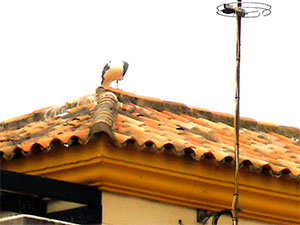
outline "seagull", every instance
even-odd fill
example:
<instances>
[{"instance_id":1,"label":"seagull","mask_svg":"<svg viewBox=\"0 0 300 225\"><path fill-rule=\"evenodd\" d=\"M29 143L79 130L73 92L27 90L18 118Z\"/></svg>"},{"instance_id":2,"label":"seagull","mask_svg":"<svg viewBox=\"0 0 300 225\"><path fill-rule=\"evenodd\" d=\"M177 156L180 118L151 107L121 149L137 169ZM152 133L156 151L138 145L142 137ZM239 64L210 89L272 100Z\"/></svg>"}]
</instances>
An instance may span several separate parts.
<instances>
[{"instance_id":1,"label":"seagull","mask_svg":"<svg viewBox=\"0 0 300 225\"><path fill-rule=\"evenodd\" d=\"M128 68L129 64L125 61L118 62L110 61L104 66L102 73L102 80L101 84L105 89L105 87L109 87L112 82L116 80L117 82L117 88L118 86L118 81L123 79L124 76Z\"/></svg>"}]
</instances>

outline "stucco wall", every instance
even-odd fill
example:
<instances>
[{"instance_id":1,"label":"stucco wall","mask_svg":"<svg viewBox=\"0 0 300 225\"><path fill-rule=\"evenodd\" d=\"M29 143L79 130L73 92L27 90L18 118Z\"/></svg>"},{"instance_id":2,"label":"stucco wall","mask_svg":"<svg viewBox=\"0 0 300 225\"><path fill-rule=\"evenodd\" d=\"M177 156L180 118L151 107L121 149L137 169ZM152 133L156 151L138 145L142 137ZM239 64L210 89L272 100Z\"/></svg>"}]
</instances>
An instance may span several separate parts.
<instances>
[{"instance_id":1,"label":"stucco wall","mask_svg":"<svg viewBox=\"0 0 300 225\"><path fill-rule=\"evenodd\" d=\"M183 225L199 225L201 224L196 222L196 209L189 208L185 207L148 200L140 198L123 195L121 195L103 191L102 194L103 218L103 225L179 225L179 220L181 220ZM48 204L48 213L51 212L59 211L81 206L80 204L60 201L50 201ZM267 225L267 223L244 219L240 218L240 225ZM232 224L230 217L220 217L218 225L228 225ZM0 212L0 218L10 215L4 212ZM9 214L15 214L14 212Z\"/></svg>"},{"instance_id":2,"label":"stucco wall","mask_svg":"<svg viewBox=\"0 0 300 225\"><path fill-rule=\"evenodd\" d=\"M103 210L103 224L108 225L174 225L178 225L180 219L183 225L199 225L201 224L196 222L196 210L194 209L168 204L143 199L139 198L122 195L115 194L107 192L103 192L102 198ZM266 225L266 223L259 222L250 220L240 219L240 224L245 225ZM232 223L231 218L227 218L221 217L218 224L221 225L227 225Z\"/></svg>"}]
</instances>

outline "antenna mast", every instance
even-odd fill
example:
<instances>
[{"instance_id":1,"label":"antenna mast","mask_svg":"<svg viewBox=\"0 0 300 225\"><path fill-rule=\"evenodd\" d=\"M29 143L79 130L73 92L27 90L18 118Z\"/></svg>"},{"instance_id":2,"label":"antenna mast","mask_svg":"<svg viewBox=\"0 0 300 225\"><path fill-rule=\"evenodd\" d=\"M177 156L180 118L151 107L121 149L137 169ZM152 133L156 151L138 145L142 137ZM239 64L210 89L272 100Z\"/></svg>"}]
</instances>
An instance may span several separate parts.
<instances>
[{"instance_id":1,"label":"antenna mast","mask_svg":"<svg viewBox=\"0 0 300 225\"><path fill-rule=\"evenodd\" d=\"M222 4L217 7L217 14L220 15L230 17L236 17L237 31L236 54L236 73L235 78L236 82L235 103L235 115L234 119L235 141L235 162L234 185L234 190L232 206L232 213L233 225L238 225L238 216L239 208L238 204L239 192L239 141L240 119L240 62L241 58L240 54L241 38L241 18L255 18L261 16L259 15L267 16L271 14L271 6L267 4L263 3L253 2L243 2L241 1Z\"/></svg>"},{"instance_id":2,"label":"antenna mast","mask_svg":"<svg viewBox=\"0 0 300 225\"><path fill-rule=\"evenodd\" d=\"M239 186L239 135L240 123L239 125L240 117L240 56L241 34L241 15L238 13L236 13L237 31L236 55L236 78L235 76L236 82L235 103L235 115L234 119L235 141L235 175L234 190L232 206L233 221L233 225L237 225L238 223L238 208ZM238 9L242 6L241 2L238 3Z\"/></svg>"}]
</instances>

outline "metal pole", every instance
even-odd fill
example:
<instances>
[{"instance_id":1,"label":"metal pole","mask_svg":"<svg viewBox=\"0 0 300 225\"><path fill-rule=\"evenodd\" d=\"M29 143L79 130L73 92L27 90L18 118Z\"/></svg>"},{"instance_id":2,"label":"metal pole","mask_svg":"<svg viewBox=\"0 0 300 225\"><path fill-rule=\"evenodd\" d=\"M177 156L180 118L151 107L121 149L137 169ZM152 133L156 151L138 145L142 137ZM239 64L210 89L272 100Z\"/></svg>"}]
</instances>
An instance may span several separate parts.
<instances>
[{"instance_id":1,"label":"metal pole","mask_svg":"<svg viewBox=\"0 0 300 225\"><path fill-rule=\"evenodd\" d=\"M235 116L234 120L235 138L235 173L234 196L232 205L233 221L233 225L238 225L238 211L239 183L239 131L240 123L239 125L240 119L240 66L240 54L241 32L241 15L238 13L236 13L237 29L237 33L236 54L236 84L235 105ZM238 8L241 8L242 3L238 1Z\"/></svg>"}]
</instances>

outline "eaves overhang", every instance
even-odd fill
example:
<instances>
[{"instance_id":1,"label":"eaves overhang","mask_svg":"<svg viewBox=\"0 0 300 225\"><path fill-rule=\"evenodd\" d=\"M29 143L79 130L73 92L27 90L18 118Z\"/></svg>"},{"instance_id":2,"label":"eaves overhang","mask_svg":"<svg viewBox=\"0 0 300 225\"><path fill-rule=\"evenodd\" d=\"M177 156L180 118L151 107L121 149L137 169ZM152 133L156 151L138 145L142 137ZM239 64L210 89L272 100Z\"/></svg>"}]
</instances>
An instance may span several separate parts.
<instances>
[{"instance_id":1,"label":"eaves overhang","mask_svg":"<svg viewBox=\"0 0 300 225\"><path fill-rule=\"evenodd\" d=\"M3 169L62 180L98 186L101 190L149 199L172 204L215 211L225 209L230 209L232 200L233 188L233 169L228 166L216 164L213 160L205 159L200 162L192 159L188 156L177 156L167 150L163 152L152 151L150 147L142 150L134 143L129 143L124 147L116 147L106 133L98 134L86 144L73 146L68 148L62 145L53 146L50 152L37 152L29 157L24 157L8 161L1 159L1 168ZM240 182L240 217L279 224L300 224L300 183L283 176L276 178L261 173L250 173L246 167L241 169Z\"/></svg>"}]
</instances>

